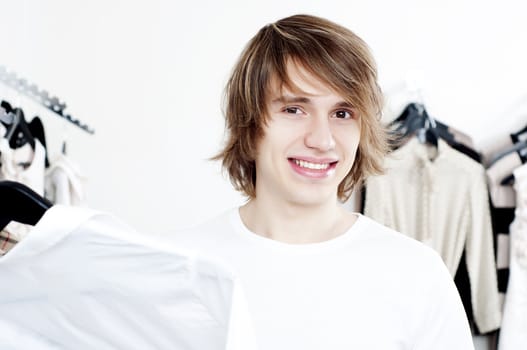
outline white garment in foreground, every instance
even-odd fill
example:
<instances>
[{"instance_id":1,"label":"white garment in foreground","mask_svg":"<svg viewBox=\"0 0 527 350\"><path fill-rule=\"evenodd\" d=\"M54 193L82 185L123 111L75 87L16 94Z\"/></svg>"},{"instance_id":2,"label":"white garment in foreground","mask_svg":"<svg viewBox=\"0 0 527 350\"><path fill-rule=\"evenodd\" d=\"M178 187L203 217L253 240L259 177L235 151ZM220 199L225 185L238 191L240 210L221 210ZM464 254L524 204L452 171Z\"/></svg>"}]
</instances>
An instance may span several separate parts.
<instances>
[{"instance_id":1,"label":"white garment in foreground","mask_svg":"<svg viewBox=\"0 0 527 350\"><path fill-rule=\"evenodd\" d=\"M191 253L172 249L136 233L128 227L110 216L84 209L60 206L53 206L44 216L24 240L19 243L6 255L0 259L0 349L36 350L41 349L136 349L140 350L157 349L199 350L214 349L254 349L254 342L244 297L239 285L233 275L219 264Z\"/></svg>"},{"instance_id":2,"label":"white garment in foreground","mask_svg":"<svg viewBox=\"0 0 527 350\"><path fill-rule=\"evenodd\" d=\"M201 251L221 258L233 268L243 283L256 334L259 350L348 350L353 349L406 350L443 350L447 349L466 350L473 349L471 334L457 290L447 269L437 253L424 245L360 215L354 225L345 233L332 240L313 244L287 244L262 237L251 232L242 223L238 210L234 209L219 217L194 229L173 233L169 239L176 245Z\"/></svg>"}]
</instances>

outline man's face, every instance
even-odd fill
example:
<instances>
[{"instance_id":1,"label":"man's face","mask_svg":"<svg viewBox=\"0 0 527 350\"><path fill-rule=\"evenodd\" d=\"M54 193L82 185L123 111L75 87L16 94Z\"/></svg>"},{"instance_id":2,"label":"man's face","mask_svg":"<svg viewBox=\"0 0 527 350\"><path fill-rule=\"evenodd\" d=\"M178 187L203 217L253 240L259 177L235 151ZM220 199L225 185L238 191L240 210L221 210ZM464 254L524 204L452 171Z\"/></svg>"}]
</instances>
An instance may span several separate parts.
<instances>
[{"instance_id":1,"label":"man's face","mask_svg":"<svg viewBox=\"0 0 527 350\"><path fill-rule=\"evenodd\" d=\"M271 83L267 103L268 123L263 127L264 135L257 145L256 168L256 198L265 197L272 201L276 200L298 205L318 205L330 201L336 202L338 186L352 168L360 138L360 124L356 109L349 105L342 97L300 66L290 62L288 66L288 76L298 90L292 91L284 86L282 90L279 83Z\"/></svg>"}]
</instances>

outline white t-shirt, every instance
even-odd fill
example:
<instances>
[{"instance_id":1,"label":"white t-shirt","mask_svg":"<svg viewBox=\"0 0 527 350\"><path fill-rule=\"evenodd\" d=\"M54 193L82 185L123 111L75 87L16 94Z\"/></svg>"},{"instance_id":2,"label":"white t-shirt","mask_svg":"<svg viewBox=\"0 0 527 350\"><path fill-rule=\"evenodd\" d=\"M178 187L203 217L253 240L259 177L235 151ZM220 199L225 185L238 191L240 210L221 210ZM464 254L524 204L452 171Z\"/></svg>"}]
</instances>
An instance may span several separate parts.
<instances>
[{"instance_id":1,"label":"white t-shirt","mask_svg":"<svg viewBox=\"0 0 527 350\"><path fill-rule=\"evenodd\" d=\"M329 349L333 350L366 349L458 350L473 349L472 338L460 298L448 270L436 252L420 243L360 215L355 223L346 233L325 242L310 244L288 244L272 240L252 233L242 223L238 210L234 209L215 219L196 228L171 234L169 240L180 247L196 249L225 261L239 276L245 290L258 344L260 350L289 350L293 349L312 350Z\"/></svg>"},{"instance_id":2,"label":"white t-shirt","mask_svg":"<svg viewBox=\"0 0 527 350\"><path fill-rule=\"evenodd\" d=\"M183 349L188 350L223 349L254 349L254 340L244 295L235 276L218 262L203 258L193 252L167 247L165 243L155 241L135 232L126 225L111 216L85 209L61 206L54 206L47 212L26 238L0 259L0 349L139 349Z\"/></svg>"}]
</instances>

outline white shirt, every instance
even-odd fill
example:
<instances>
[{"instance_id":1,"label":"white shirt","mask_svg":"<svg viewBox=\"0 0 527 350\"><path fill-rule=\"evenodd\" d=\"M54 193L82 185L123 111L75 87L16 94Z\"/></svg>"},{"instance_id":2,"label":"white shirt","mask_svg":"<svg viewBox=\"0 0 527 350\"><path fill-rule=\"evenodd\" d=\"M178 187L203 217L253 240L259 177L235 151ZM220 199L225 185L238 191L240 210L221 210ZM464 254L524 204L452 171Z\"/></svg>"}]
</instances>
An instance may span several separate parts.
<instances>
[{"instance_id":1,"label":"white shirt","mask_svg":"<svg viewBox=\"0 0 527 350\"><path fill-rule=\"evenodd\" d=\"M254 340L243 293L237 280L231 272L219 263L202 257L193 252L170 248L135 232L123 223L108 215L80 208L53 206L44 216L25 239L19 243L6 255L0 259L0 349L142 349L182 349L186 350L227 349L254 349ZM27 347L33 343L41 345Z\"/></svg>"},{"instance_id":2,"label":"white shirt","mask_svg":"<svg viewBox=\"0 0 527 350\"><path fill-rule=\"evenodd\" d=\"M346 233L325 242L310 244L286 244L254 234L246 228L240 218L238 210L234 209L207 223L192 229L174 233L169 239L176 245L196 250L224 260L239 276L244 286L260 350L289 350L293 349L312 350L328 349L335 350L364 349L400 350L473 349L471 335L461 301L451 277L437 253L420 243L361 216Z\"/></svg>"}]
</instances>

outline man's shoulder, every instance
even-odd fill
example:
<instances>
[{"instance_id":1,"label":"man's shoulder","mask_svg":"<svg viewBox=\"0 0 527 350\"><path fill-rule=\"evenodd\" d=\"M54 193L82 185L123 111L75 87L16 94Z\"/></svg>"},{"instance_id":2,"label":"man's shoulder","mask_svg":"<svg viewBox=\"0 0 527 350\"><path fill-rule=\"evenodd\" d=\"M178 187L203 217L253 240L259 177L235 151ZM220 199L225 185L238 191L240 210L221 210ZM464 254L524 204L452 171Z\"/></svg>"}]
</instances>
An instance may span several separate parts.
<instances>
[{"instance_id":1,"label":"man's shoulder","mask_svg":"<svg viewBox=\"0 0 527 350\"><path fill-rule=\"evenodd\" d=\"M198 224L182 229L177 230L170 232L168 236L170 240L181 244L188 243L195 243L206 242L221 241L224 237L232 232L232 226L231 221L235 211L235 208L231 208Z\"/></svg>"},{"instance_id":2,"label":"man's shoulder","mask_svg":"<svg viewBox=\"0 0 527 350\"><path fill-rule=\"evenodd\" d=\"M385 257L390 259L395 263L403 264L413 268L428 268L432 266L439 266L443 267L444 263L439 255L434 249L415 239L388 227L366 216L361 216L362 228L363 233L362 236L366 244L369 245L376 255Z\"/></svg>"},{"instance_id":3,"label":"man's shoulder","mask_svg":"<svg viewBox=\"0 0 527 350\"><path fill-rule=\"evenodd\" d=\"M425 247L422 243L375 220L365 215L360 215L361 230L368 239L382 242L386 245L396 245L408 249L417 250L421 250Z\"/></svg>"}]
</instances>

